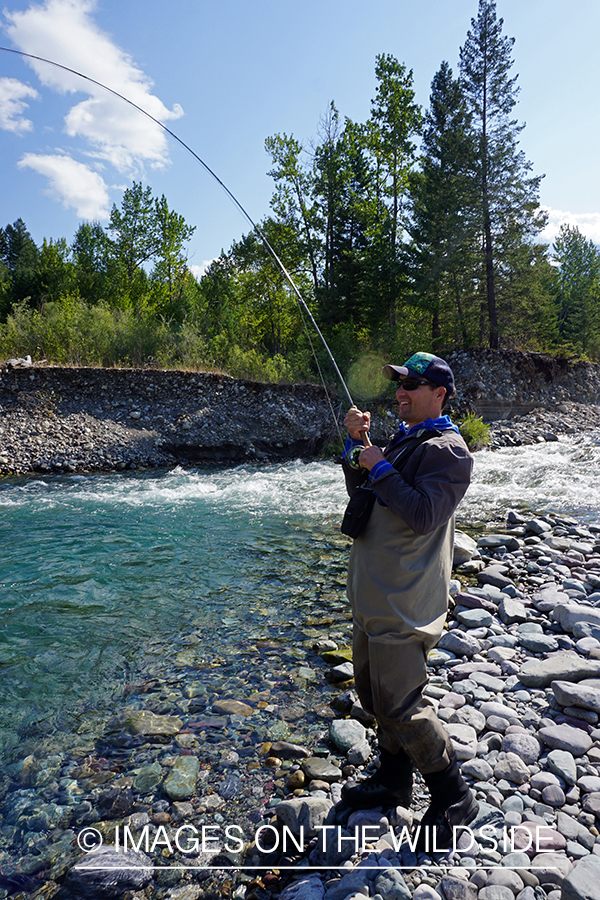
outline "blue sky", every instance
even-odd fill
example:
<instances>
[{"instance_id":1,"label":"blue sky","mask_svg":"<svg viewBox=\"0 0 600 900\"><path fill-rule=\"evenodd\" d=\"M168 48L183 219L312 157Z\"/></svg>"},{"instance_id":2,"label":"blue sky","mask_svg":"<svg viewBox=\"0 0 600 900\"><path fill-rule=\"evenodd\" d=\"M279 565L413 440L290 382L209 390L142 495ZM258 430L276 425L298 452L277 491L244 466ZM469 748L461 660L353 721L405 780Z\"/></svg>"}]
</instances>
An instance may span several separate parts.
<instances>
[{"instance_id":1,"label":"blue sky","mask_svg":"<svg viewBox=\"0 0 600 900\"><path fill-rule=\"evenodd\" d=\"M0 21L0 45L51 59L120 91L167 125L215 171L256 221L268 213L273 187L263 140L272 133L292 133L308 147L332 99L343 117L365 121L375 92L375 55L388 52L413 70L417 102L427 107L431 81L443 59L456 70L460 49L477 9L477 0L311 0L293 4L283 0L93 0L48 0L38 3L7 0ZM154 124L121 101L60 70L0 52L0 226L22 217L35 239L66 237L70 242L81 220L98 219L105 224L111 207L134 180L142 180L197 228L190 246L190 264L201 267L250 228L226 194L189 154ZM600 244L600 181L596 172L600 127L597 99L600 86L600 4L593 0L497 0L498 15L504 17L504 33L515 38L513 75L518 73L521 91L515 115L526 124L520 143L536 174L542 174L541 203L551 211L545 239L552 240L565 220Z\"/></svg>"}]
</instances>

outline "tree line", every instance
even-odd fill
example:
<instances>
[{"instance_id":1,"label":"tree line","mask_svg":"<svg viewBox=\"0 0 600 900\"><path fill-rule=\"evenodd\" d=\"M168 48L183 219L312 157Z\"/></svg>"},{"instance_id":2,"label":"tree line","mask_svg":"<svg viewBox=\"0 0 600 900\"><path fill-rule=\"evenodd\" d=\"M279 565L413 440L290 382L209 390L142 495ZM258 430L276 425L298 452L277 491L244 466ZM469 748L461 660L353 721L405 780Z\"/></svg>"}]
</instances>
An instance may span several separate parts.
<instances>
[{"instance_id":1,"label":"tree line","mask_svg":"<svg viewBox=\"0 0 600 900\"><path fill-rule=\"evenodd\" d=\"M416 104L411 71L388 53L376 57L376 90L366 122L342 118L334 102L320 121L316 137L306 146L293 135L277 134L266 139L274 188L270 212L258 226L286 264L344 371L365 352L396 359L422 348L439 353L458 347L515 347L600 357L600 252L574 227L564 226L552 248L538 241L547 219L539 206L540 181L518 144L523 127L514 116L519 89L511 71L514 40L506 36L494 0L481 0L461 49L457 74L444 61L433 78L428 109ZM208 366L251 377L298 378L313 375L312 341L287 283L258 235L250 231L213 262L199 281L189 272L186 247L195 229L139 183L134 183L111 213L108 226L83 222L72 242L47 240L38 249L21 219L0 231L0 347L31 353L22 342L32 340L51 357L75 353L84 362Z\"/></svg>"}]
</instances>

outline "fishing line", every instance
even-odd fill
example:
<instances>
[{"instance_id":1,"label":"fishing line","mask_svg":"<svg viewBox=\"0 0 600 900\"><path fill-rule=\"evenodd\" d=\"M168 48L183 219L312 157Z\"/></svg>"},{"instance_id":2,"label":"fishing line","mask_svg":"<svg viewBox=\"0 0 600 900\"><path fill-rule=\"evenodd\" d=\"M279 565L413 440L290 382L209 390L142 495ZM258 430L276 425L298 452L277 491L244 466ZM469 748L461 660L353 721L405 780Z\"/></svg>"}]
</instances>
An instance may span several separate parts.
<instances>
[{"instance_id":1,"label":"fishing line","mask_svg":"<svg viewBox=\"0 0 600 900\"><path fill-rule=\"evenodd\" d=\"M339 423L339 415L341 411L341 403L337 413L334 410L329 390L327 390L325 381L319 361L310 333L305 321L302 306L298 306L298 308L304 329L318 370L319 376L325 391L329 407L338 435L341 445L344 446L345 440L342 434ZM345 382L343 387L346 387ZM346 392L348 393L347 387Z\"/></svg>"},{"instance_id":2,"label":"fishing line","mask_svg":"<svg viewBox=\"0 0 600 900\"><path fill-rule=\"evenodd\" d=\"M296 300L307 315L320 338L348 399L350 406L355 406L352 397L329 347L310 310L288 271L268 240L240 202L231 191L203 159L186 143L163 123L137 104L117 91L98 81L84 74L57 62L21 51L10 48L0 47L0 51L11 53L26 58L39 61L70 73L89 82L119 98L144 115L161 128L190 153L217 182L250 224L253 230L263 243L291 287ZM315 351L307 331L313 353L326 394L329 396L321 371ZM301 317L306 330L306 325L302 316Z\"/></svg>"}]
</instances>

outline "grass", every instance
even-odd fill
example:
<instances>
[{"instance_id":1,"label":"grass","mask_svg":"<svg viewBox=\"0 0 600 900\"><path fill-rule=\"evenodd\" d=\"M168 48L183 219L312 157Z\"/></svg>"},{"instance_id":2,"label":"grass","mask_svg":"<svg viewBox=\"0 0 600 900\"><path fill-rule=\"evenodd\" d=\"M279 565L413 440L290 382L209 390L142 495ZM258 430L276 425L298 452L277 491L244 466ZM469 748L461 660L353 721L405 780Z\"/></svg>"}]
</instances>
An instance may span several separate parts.
<instances>
[{"instance_id":1,"label":"grass","mask_svg":"<svg viewBox=\"0 0 600 900\"><path fill-rule=\"evenodd\" d=\"M483 422L482 417L471 414L467 414L463 419L458 422L459 430L469 449L469 450L476 451L486 446L490 440L490 426Z\"/></svg>"}]
</instances>

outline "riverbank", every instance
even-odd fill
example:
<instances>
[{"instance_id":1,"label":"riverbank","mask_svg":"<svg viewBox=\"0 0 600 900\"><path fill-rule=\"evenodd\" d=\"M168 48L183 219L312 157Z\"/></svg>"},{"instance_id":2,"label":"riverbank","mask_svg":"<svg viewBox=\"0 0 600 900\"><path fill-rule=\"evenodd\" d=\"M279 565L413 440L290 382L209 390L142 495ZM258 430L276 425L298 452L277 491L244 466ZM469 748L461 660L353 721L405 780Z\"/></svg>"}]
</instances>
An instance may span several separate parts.
<instances>
[{"instance_id":1,"label":"riverbank","mask_svg":"<svg viewBox=\"0 0 600 900\"><path fill-rule=\"evenodd\" d=\"M449 852L417 857L410 847L428 798L418 777L412 809L351 812L340 803L341 786L350 777L364 777L376 763L375 732L354 696L349 651L351 623L345 599L343 564L349 543L342 535L329 535L313 571L313 585L295 599L282 632L265 623L241 635L234 657L196 655L198 636L190 629L137 673L107 710L82 711L77 733L61 743L57 735L22 742L21 757L6 770L0 789L0 896L76 898L122 896L127 889L136 900L196 900L229 896L244 900L348 900L359 897L486 900L598 899L600 858L600 525L583 526L565 516L525 517L511 511L501 531L458 540L448 628L429 658L431 680L427 691L450 732L465 774L480 802L480 814ZM81 853L101 840L119 851ZM88 869L99 862L115 867L108 874Z\"/></svg>"},{"instance_id":2,"label":"riverbank","mask_svg":"<svg viewBox=\"0 0 600 900\"><path fill-rule=\"evenodd\" d=\"M312 385L288 386L247 382L220 375L172 371L38 367L13 368L0 372L0 474L59 473L106 471L187 464L252 462L313 455L330 433L332 418L323 389Z\"/></svg>"},{"instance_id":3,"label":"riverbank","mask_svg":"<svg viewBox=\"0 0 600 900\"><path fill-rule=\"evenodd\" d=\"M333 413L343 420L345 405L316 385L277 385L243 381L223 375L173 371L47 367L23 360L0 366L0 475L76 473L214 463L219 464L315 457L325 446L340 444ZM456 418L470 411L491 423L490 449L557 440L561 435L578 433L600 427L597 387L600 377L599 365L513 351L462 351L448 355L460 387L451 412ZM372 440L382 445L397 428L397 415L392 398L372 404L373 414Z\"/></svg>"}]
</instances>

